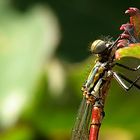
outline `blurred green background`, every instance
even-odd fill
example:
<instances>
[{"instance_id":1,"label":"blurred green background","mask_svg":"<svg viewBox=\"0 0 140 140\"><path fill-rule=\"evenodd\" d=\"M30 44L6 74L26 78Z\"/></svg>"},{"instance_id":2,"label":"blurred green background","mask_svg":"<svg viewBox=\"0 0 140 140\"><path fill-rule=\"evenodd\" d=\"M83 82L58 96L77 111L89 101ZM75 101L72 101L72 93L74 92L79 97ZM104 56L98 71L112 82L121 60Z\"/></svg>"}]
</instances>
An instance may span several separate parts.
<instances>
[{"instance_id":1,"label":"blurred green background","mask_svg":"<svg viewBox=\"0 0 140 140\"><path fill-rule=\"evenodd\" d=\"M124 15L124 11L129 7L136 7L140 8L140 1L132 1L130 0L119 1L85 0L73 0L69 1L61 0L58 1L54 0L1 0L0 3L0 140L69 140L76 115L82 96L80 89L94 63L95 57L90 54L89 47L93 40L97 39L102 35L106 36L109 35L115 39L121 32L119 30L120 25L127 22L130 19ZM105 108L106 115L104 119L100 134L100 140L140 140L140 108L140 92L138 89L134 88L126 94L113 79L109 93ZM140 62L140 60L132 58L125 58L118 62L133 67L137 66ZM140 72L130 72L116 67L115 70L120 71L133 80Z\"/></svg>"}]
</instances>

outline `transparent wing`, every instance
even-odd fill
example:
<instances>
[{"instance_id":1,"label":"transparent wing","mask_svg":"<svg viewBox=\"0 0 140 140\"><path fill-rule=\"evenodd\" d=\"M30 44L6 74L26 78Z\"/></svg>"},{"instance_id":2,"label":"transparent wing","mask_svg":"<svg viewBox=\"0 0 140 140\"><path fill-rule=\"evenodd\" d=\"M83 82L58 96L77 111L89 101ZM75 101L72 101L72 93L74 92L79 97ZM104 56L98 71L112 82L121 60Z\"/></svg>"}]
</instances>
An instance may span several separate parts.
<instances>
[{"instance_id":1,"label":"transparent wing","mask_svg":"<svg viewBox=\"0 0 140 140\"><path fill-rule=\"evenodd\" d=\"M74 127L72 131L72 135L71 140L88 140L89 136L89 130L91 118L92 104L90 103L87 104L86 98L84 96L80 106L76 120Z\"/></svg>"}]
</instances>

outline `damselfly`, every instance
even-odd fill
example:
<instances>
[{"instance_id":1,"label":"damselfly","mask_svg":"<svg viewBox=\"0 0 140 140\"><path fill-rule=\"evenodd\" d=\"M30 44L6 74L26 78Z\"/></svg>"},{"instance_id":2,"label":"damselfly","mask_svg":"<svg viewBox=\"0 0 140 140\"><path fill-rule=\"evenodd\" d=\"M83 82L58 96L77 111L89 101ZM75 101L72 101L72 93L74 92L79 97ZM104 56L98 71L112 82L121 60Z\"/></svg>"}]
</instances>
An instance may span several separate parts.
<instances>
[{"instance_id":1,"label":"damselfly","mask_svg":"<svg viewBox=\"0 0 140 140\"><path fill-rule=\"evenodd\" d=\"M75 125L72 132L72 140L97 140L98 138L98 134L101 123L105 113L104 112L104 105L107 94L110 84L112 78L116 79L120 86L127 91L131 89L134 86L140 89L140 86L135 83L140 79L140 75L133 81L129 79L120 73L115 72L112 68L116 65L123 68L133 71L136 71L140 69L140 64L138 67L134 68L130 68L121 64L115 62L115 53L118 48L117 44L121 37L119 36L114 43L109 41L97 40L92 43L91 48L92 53L96 54L97 55L97 59L95 64L90 73L85 83L82 87L83 97L79 110ZM135 43L139 41L132 35L131 29L127 29L127 34L129 34L129 43ZM122 81L125 80L131 84L128 86Z\"/></svg>"}]
</instances>

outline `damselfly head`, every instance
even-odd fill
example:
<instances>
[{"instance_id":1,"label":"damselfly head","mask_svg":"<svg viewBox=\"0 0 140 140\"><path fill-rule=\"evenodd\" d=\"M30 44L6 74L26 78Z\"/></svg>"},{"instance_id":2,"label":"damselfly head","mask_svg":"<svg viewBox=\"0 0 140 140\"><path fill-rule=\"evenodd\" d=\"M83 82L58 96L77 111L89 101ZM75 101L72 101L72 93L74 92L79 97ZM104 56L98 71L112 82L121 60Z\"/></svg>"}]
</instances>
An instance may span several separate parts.
<instances>
[{"instance_id":1,"label":"damselfly head","mask_svg":"<svg viewBox=\"0 0 140 140\"><path fill-rule=\"evenodd\" d=\"M108 47L108 46L105 41L101 40L96 40L92 43L91 48L91 52L95 54L102 54Z\"/></svg>"}]
</instances>

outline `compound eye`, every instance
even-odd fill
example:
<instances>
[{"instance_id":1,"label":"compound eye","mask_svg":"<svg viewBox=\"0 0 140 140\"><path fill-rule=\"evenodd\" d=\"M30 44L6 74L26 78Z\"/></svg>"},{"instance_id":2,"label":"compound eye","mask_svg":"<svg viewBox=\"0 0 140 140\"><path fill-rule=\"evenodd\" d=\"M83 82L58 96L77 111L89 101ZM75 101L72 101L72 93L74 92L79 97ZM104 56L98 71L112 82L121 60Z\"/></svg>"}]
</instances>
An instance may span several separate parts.
<instances>
[{"instance_id":1,"label":"compound eye","mask_svg":"<svg viewBox=\"0 0 140 140\"><path fill-rule=\"evenodd\" d=\"M105 42L101 40L96 40L92 43L91 48L91 52L96 54L100 54L104 52L104 51L107 47Z\"/></svg>"}]
</instances>

